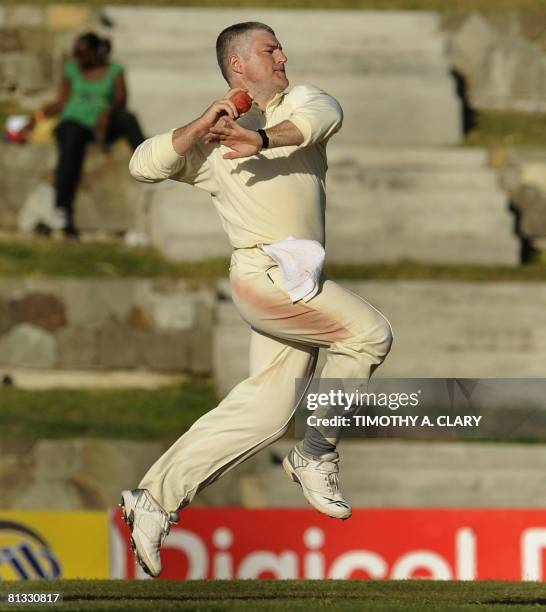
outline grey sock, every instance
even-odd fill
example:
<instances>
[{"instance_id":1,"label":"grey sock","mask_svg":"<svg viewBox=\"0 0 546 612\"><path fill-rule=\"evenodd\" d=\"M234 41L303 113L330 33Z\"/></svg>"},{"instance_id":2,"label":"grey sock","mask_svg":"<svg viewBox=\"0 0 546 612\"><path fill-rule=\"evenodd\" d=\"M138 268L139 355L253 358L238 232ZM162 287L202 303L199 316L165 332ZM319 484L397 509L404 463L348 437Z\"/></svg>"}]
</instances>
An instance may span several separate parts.
<instances>
[{"instance_id":1,"label":"grey sock","mask_svg":"<svg viewBox=\"0 0 546 612\"><path fill-rule=\"evenodd\" d=\"M314 427L307 427L303 442L303 451L307 454L311 455L315 457L319 457L327 453L335 452L336 446L325 439L323 435Z\"/></svg>"}]
</instances>

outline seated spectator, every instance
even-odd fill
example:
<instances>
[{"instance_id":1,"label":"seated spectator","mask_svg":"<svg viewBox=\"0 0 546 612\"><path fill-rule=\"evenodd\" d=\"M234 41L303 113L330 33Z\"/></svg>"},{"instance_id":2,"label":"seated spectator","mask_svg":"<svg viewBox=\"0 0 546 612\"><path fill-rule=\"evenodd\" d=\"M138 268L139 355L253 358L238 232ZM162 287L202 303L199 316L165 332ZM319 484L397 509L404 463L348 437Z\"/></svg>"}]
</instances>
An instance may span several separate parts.
<instances>
[{"instance_id":1,"label":"seated spectator","mask_svg":"<svg viewBox=\"0 0 546 612\"><path fill-rule=\"evenodd\" d=\"M85 155L87 143L93 141L101 143L105 149L121 135L126 138L133 150L145 139L135 115L126 110L127 92L123 65L109 60L111 46L109 41L89 32L79 37L75 43L73 57L64 67L58 100L34 114L33 123L42 118L59 115L60 120L54 132L58 147L58 162L55 175L56 198L54 227L62 229L68 238L77 238L78 233L74 223L74 202Z\"/></svg>"}]
</instances>

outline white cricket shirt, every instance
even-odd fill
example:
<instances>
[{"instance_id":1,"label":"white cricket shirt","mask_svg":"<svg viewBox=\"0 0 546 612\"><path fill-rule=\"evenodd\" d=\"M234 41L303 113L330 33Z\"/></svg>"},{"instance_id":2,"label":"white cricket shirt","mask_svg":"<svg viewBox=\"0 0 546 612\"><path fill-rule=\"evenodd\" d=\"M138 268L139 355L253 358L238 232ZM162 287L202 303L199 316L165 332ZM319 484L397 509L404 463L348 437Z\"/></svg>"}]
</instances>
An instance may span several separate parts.
<instances>
[{"instance_id":1,"label":"white cricket shirt","mask_svg":"<svg viewBox=\"0 0 546 612\"><path fill-rule=\"evenodd\" d=\"M270 128L285 120L290 120L303 133L304 139L302 145L281 147L263 150L255 156L230 160L223 159L222 155L232 149L220 144L206 145L200 141L182 156L177 154L172 143L172 133L175 128L146 140L134 151L129 167L132 176L142 182L158 182L168 178L190 184L206 191L210 194L233 247L240 248L281 241L292 235L298 238L316 240L324 244L326 149L327 140L342 126L343 112L337 100L317 87L299 84L289 92L277 93L262 112L255 103L250 110L237 121L247 129Z\"/></svg>"}]
</instances>

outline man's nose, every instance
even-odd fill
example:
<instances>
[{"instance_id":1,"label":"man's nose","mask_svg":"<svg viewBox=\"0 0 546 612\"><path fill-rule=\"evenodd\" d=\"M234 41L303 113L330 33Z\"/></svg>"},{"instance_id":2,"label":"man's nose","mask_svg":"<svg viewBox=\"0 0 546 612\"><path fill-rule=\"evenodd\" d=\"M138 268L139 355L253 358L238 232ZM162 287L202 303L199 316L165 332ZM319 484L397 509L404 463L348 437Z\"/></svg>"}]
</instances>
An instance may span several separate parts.
<instances>
[{"instance_id":1,"label":"man's nose","mask_svg":"<svg viewBox=\"0 0 546 612\"><path fill-rule=\"evenodd\" d=\"M286 55L282 50L278 49L276 51L277 55L276 60L281 63L286 63L288 59Z\"/></svg>"}]
</instances>

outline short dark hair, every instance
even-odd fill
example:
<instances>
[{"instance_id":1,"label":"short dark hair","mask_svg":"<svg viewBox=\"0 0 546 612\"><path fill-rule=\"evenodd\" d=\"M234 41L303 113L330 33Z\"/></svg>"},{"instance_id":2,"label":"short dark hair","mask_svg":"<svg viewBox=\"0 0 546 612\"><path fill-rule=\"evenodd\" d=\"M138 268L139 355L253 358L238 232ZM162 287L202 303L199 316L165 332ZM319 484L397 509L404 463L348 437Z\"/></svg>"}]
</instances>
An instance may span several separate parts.
<instances>
[{"instance_id":1,"label":"short dark hair","mask_svg":"<svg viewBox=\"0 0 546 612\"><path fill-rule=\"evenodd\" d=\"M228 56L235 41L243 35L252 30L260 30L268 32L274 36L276 36L272 28L261 22L243 22L225 28L219 35L216 42L216 52L218 64L225 80L229 83Z\"/></svg>"},{"instance_id":2,"label":"short dark hair","mask_svg":"<svg viewBox=\"0 0 546 612\"><path fill-rule=\"evenodd\" d=\"M76 39L75 46L79 44L84 44L89 49L96 51L104 58L108 58L112 49L112 45L110 39L98 36L95 32L90 31L81 35Z\"/></svg>"},{"instance_id":3,"label":"short dark hair","mask_svg":"<svg viewBox=\"0 0 546 612\"><path fill-rule=\"evenodd\" d=\"M94 32L90 32L92 31L86 33L79 36L76 40L76 44L84 43L89 49L97 50L100 48L101 40L99 36Z\"/></svg>"}]
</instances>

